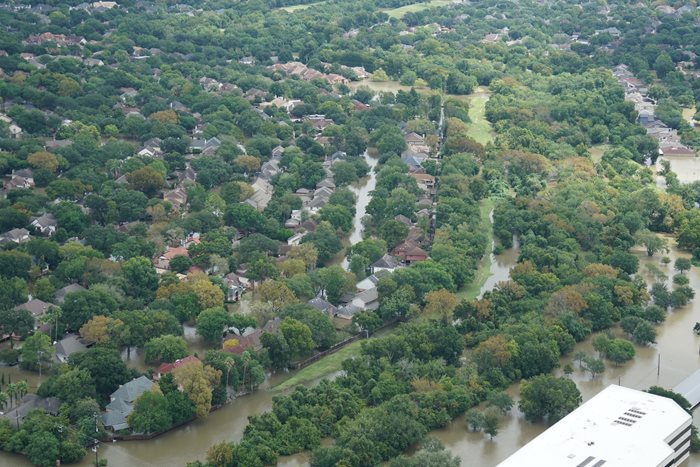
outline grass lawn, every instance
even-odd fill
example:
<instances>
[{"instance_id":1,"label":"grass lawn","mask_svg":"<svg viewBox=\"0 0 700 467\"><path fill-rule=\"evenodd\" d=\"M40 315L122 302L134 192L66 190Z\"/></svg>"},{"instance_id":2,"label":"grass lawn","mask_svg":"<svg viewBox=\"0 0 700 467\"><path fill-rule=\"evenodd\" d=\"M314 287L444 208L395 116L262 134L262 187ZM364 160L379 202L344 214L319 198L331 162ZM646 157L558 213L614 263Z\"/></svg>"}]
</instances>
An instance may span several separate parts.
<instances>
[{"instance_id":1,"label":"grass lawn","mask_svg":"<svg viewBox=\"0 0 700 467\"><path fill-rule=\"evenodd\" d=\"M361 339L348 345L336 352L326 356L306 367L296 372L293 376L271 389L274 391L283 391L297 385L312 382L326 375L334 373L342 369L341 365L343 360L360 354Z\"/></svg>"},{"instance_id":2,"label":"grass lawn","mask_svg":"<svg viewBox=\"0 0 700 467\"><path fill-rule=\"evenodd\" d=\"M422 11L430 8L446 6L454 2L454 0L431 0L426 2L420 3L416 3L393 9L381 9L391 17L399 19L403 17L405 14L409 13Z\"/></svg>"},{"instance_id":3,"label":"grass lawn","mask_svg":"<svg viewBox=\"0 0 700 467\"><path fill-rule=\"evenodd\" d=\"M491 124L485 117L485 106L488 99L488 95L484 93L477 93L471 96L470 101L469 115L471 122L468 126L468 136L472 138L483 145L493 141L493 134Z\"/></svg>"},{"instance_id":4,"label":"grass lawn","mask_svg":"<svg viewBox=\"0 0 700 467\"><path fill-rule=\"evenodd\" d=\"M600 162L604 153L611 147L607 144L599 144L601 145L596 145L589 148L589 151L591 155L591 160L595 163Z\"/></svg>"},{"instance_id":5,"label":"grass lawn","mask_svg":"<svg viewBox=\"0 0 700 467\"><path fill-rule=\"evenodd\" d=\"M488 239L488 246L486 251L480 262L474 278L471 283L466 285L458 291L457 295L462 299L472 300L478 296L481 288L490 275L491 257L490 251L493 241L493 231L489 215L494 205L494 201L489 198L480 201L481 224L480 228L486 231Z\"/></svg>"},{"instance_id":6,"label":"grass lawn","mask_svg":"<svg viewBox=\"0 0 700 467\"><path fill-rule=\"evenodd\" d=\"M682 111L683 118L690 124L693 125L694 123L694 116L696 112L696 108L683 108Z\"/></svg>"},{"instance_id":7,"label":"grass lawn","mask_svg":"<svg viewBox=\"0 0 700 467\"><path fill-rule=\"evenodd\" d=\"M295 5L277 8L280 10L284 10L284 11L292 13L292 12L304 10L314 6L318 6L328 2L324 1L319 2L304 4Z\"/></svg>"}]
</instances>

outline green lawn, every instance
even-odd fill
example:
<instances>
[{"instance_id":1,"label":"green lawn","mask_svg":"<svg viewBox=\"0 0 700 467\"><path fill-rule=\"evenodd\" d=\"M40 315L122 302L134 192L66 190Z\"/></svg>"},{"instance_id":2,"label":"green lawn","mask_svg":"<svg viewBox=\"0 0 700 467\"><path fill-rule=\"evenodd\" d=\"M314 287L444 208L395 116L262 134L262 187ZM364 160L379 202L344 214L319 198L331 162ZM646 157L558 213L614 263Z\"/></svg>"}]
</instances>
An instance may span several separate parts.
<instances>
[{"instance_id":1,"label":"green lawn","mask_svg":"<svg viewBox=\"0 0 700 467\"><path fill-rule=\"evenodd\" d=\"M398 8L392 9L381 9L391 17L401 19L405 14L413 12L417 12L431 8L445 6L450 4L454 2L454 0L431 0L426 2L407 5Z\"/></svg>"},{"instance_id":2,"label":"green lawn","mask_svg":"<svg viewBox=\"0 0 700 467\"><path fill-rule=\"evenodd\" d=\"M482 200L480 204L481 224L480 228L484 230L487 234L488 242L487 250L481 260L473 281L459 290L457 294L460 298L470 300L478 297L481 288L490 275L491 257L490 250L493 240L493 231L489 215L494 206L494 202L491 198Z\"/></svg>"},{"instance_id":3,"label":"green lawn","mask_svg":"<svg viewBox=\"0 0 700 467\"><path fill-rule=\"evenodd\" d=\"M468 112L471 122L468 126L468 136L472 138L483 145L493 141L493 134L491 124L485 117L485 106L489 96L481 91L471 96L469 100L470 104L469 112Z\"/></svg>"},{"instance_id":4,"label":"green lawn","mask_svg":"<svg viewBox=\"0 0 700 467\"><path fill-rule=\"evenodd\" d=\"M280 10L283 10L290 13L307 9L314 6L318 6L327 3L327 1L321 1L319 2L304 4L295 5L277 8Z\"/></svg>"},{"instance_id":5,"label":"green lawn","mask_svg":"<svg viewBox=\"0 0 700 467\"><path fill-rule=\"evenodd\" d=\"M314 363L296 372L293 376L271 389L274 391L283 391L297 385L312 382L322 377L336 372L342 369L342 361L348 358L359 355L362 340L351 343L334 353L326 356Z\"/></svg>"},{"instance_id":6,"label":"green lawn","mask_svg":"<svg viewBox=\"0 0 700 467\"><path fill-rule=\"evenodd\" d=\"M595 163L600 162L604 153L611 147L607 144L599 144L589 148L589 152L591 156L591 160Z\"/></svg>"}]
</instances>

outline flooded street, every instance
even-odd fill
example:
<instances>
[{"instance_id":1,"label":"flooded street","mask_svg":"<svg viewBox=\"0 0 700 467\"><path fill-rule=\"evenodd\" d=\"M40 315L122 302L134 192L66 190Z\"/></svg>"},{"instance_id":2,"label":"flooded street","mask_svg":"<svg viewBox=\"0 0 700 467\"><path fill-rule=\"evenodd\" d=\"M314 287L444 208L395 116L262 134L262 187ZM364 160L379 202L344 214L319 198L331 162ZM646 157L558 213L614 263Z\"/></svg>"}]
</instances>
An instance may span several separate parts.
<instances>
[{"instance_id":1,"label":"flooded street","mask_svg":"<svg viewBox=\"0 0 700 467\"><path fill-rule=\"evenodd\" d=\"M353 245L359 242L363 239L363 227L362 220L366 214L366 210L371 198L371 192L376 188L376 173L374 170L378 163L378 159L369 155L366 150L362 156L370 168L368 175L360 180L348 186L349 190L353 192L356 196L355 215L353 219L353 228L348 237L349 245ZM349 265L348 257L343 257L341 264L344 269L348 271Z\"/></svg>"}]
</instances>

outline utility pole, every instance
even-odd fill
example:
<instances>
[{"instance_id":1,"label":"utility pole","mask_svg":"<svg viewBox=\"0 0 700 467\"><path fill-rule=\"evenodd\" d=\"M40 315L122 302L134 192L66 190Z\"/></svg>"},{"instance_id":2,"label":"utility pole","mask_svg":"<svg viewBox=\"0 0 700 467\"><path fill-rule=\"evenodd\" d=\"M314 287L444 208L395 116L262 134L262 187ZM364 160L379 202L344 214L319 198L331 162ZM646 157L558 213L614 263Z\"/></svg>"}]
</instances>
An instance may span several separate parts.
<instances>
[{"instance_id":1,"label":"utility pole","mask_svg":"<svg viewBox=\"0 0 700 467\"><path fill-rule=\"evenodd\" d=\"M39 371L40 380L41 380L42 372L42 360L44 352L40 350L37 352L38 359Z\"/></svg>"}]
</instances>

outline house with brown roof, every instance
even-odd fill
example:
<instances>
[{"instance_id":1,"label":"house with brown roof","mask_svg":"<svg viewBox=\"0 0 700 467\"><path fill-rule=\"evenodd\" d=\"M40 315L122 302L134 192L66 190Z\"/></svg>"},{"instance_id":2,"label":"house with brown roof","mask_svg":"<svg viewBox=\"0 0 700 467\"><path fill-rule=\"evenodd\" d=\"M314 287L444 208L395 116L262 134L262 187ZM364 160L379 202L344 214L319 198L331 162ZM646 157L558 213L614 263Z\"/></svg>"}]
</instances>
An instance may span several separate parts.
<instances>
[{"instance_id":1,"label":"house with brown roof","mask_svg":"<svg viewBox=\"0 0 700 467\"><path fill-rule=\"evenodd\" d=\"M223 349L224 351L240 355L247 350L259 350L262 348L261 337L264 333L276 333L278 330L281 322L281 318L276 318L267 322L262 329L257 329L249 334L239 336L234 334L228 337L239 340L236 346Z\"/></svg>"},{"instance_id":2,"label":"house with brown roof","mask_svg":"<svg viewBox=\"0 0 700 467\"><path fill-rule=\"evenodd\" d=\"M174 189L164 193L163 198L166 201L170 202L174 209L178 211L186 204L187 200L187 192L183 186L179 186Z\"/></svg>"},{"instance_id":3,"label":"house with brown roof","mask_svg":"<svg viewBox=\"0 0 700 467\"><path fill-rule=\"evenodd\" d=\"M416 180L418 187L427 192L431 192L435 187L435 177L428 174L415 172L408 174Z\"/></svg>"},{"instance_id":4,"label":"house with brown roof","mask_svg":"<svg viewBox=\"0 0 700 467\"><path fill-rule=\"evenodd\" d=\"M189 257L188 249L184 246L180 246L178 247L167 247L165 252L153 261L155 267L160 269L169 270L170 268L170 261L174 258L178 256L184 256Z\"/></svg>"},{"instance_id":5,"label":"house with brown roof","mask_svg":"<svg viewBox=\"0 0 700 467\"><path fill-rule=\"evenodd\" d=\"M394 248L392 255L398 257L403 262L407 264L428 259L428 254L415 243L413 241L407 240Z\"/></svg>"},{"instance_id":6,"label":"house with brown roof","mask_svg":"<svg viewBox=\"0 0 700 467\"><path fill-rule=\"evenodd\" d=\"M191 355L170 363L163 363L154 371L153 376L154 380L158 380L164 375L172 372L178 368L188 363L201 363L201 360L195 356Z\"/></svg>"},{"instance_id":7,"label":"house with brown roof","mask_svg":"<svg viewBox=\"0 0 700 467\"><path fill-rule=\"evenodd\" d=\"M678 145L676 146L664 146L660 147L659 151L662 156L670 156L689 157L693 157L696 155L694 150L682 145Z\"/></svg>"}]
</instances>

